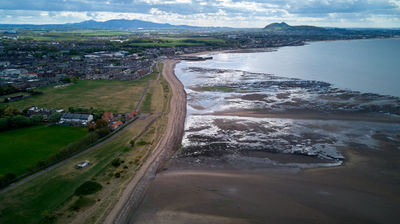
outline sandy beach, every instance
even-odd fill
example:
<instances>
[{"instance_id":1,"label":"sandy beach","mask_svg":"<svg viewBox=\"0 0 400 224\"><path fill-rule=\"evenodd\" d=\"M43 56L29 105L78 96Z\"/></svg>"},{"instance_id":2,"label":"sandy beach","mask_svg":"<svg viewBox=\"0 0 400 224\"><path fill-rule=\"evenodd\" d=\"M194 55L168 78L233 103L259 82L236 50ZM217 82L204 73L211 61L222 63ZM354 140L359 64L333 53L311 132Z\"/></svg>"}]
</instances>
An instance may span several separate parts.
<instances>
[{"instance_id":1,"label":"sandy beach","mask_svg":"<svg viewBox=\"0 0 400 224\"><path fill-rule=\"evenodd\" d=\"M157 175L148 192L142 204L131 219L131 223L397 223L399 218L400 190L398 186L400 179L400 167L398 163L400 156L398 150L389 147L378 151L371 151L355 148L347 149L345 154L347 159L343 166L328 168L302 169L290 168L244 169L203 167L197 168L189 164L181 164L175 160L171 160L167 167L169 169Z\"/></svg>"}]
</instances>

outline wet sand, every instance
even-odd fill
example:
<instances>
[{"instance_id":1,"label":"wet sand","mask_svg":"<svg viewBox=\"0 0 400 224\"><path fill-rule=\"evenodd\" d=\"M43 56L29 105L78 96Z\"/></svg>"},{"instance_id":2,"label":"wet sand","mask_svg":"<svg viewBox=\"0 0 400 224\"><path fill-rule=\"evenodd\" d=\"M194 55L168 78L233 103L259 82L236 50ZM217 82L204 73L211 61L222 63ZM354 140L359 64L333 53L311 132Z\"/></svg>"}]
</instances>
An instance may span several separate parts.
<instances>
[{"instance_id":1,"label":"wet sand","mask_svg":"<svg viewBox=\"0 0 400 224\"><path fill-rule=\"evenodd\" d=\"M286 168L240 169L223 167L216 168L204 166L198 168L189 163L183 163L176 159L172 159L166 167L167 169L157 175L140 207L131 219L131 223L398 223L400 215L400 152L396 148L390 146L375 150L370 150L357 147L343 149L346 159L344 165L337 167L308 169Z\"/></svg>"}]
</instances>

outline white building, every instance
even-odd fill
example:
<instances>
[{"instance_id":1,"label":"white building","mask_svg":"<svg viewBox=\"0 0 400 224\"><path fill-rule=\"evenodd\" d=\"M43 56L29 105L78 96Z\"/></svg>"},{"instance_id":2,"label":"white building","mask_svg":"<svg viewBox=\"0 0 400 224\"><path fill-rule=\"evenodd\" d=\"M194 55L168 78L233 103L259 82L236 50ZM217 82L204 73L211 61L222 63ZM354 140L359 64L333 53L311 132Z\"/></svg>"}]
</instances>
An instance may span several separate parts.
<instances>
[{"instance_id":1,"label":"white building","mask_svg":"<svg viewBox=\"0 0 400 224\"><path fill-rule=\"evenodd\" d=\"M89 122L93 120L93 115L89 114L79 114L65 113L61 116L60 123L61 124L77 124L85 126L88 125Z\"/></svg>"}]
</instances>

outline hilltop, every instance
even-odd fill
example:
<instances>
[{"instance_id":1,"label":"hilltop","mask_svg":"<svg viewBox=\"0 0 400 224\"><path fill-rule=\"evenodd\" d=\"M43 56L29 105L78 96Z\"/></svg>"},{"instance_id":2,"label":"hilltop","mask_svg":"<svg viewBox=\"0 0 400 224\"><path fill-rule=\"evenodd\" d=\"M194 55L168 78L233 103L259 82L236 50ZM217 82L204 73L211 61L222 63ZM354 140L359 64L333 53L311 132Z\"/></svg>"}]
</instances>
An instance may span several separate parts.
<instances>
[{"instance_id":1,"label":"hilltop","mask_svg":"<svg viewBox=\"0 0 400 224\"><path fill-rule=\"evenodd\" d=\"M306 25L292 26L284 22L280 22L282 23L272 23L264 27L263 30L267 32L276 33L282 33L295 34L293 33L301 34L308 33L306 34L325 33L331 30L325 28L313 26Z\"/></svg>"}]
</instances>

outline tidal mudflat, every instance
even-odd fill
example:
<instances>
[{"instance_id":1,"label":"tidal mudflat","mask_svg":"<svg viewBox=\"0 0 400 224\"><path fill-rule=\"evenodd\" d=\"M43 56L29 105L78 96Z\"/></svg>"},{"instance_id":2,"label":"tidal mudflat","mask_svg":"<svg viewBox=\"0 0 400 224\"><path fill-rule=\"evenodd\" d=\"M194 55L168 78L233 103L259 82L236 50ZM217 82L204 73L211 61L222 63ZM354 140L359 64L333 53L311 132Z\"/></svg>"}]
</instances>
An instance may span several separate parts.
<instances>
[{"instance_id":1,"label":"tidal mudflat","mask_svg":"<svg viewBox=\"0 0 400 224\"><path fill-rule=\"evenodd\" d=\"M202 159L213 158L220 158L224 161L239 160L249 162L249 166L258 166L275 164L311 167L310 164L301 164L304 158L299 156L300 163L270 160L271 154L275 153L308 156L307 163L314 161L320 166L334 165L341 165L346 158L343 154L343 149L350 146L366 148L370 150L379 150L382 145L389 145L400 150L400 99L396 97L338 89L325 82L282 77L276 75L224 69L205 69L188 65L180 64L177 68L177 73L185 85L188 97L188 113L182 147L176 156L178 158L196 157L199 164Z\"/></svg>"}]
</instances>

